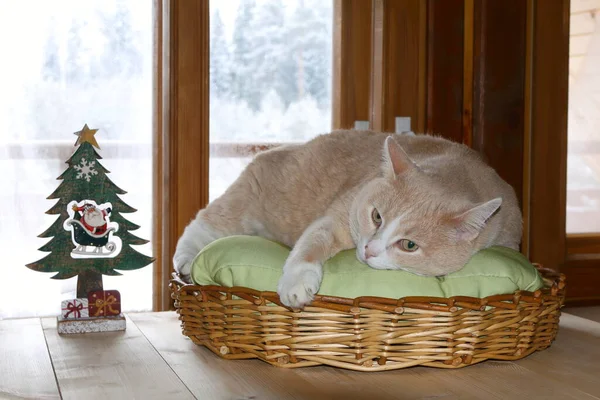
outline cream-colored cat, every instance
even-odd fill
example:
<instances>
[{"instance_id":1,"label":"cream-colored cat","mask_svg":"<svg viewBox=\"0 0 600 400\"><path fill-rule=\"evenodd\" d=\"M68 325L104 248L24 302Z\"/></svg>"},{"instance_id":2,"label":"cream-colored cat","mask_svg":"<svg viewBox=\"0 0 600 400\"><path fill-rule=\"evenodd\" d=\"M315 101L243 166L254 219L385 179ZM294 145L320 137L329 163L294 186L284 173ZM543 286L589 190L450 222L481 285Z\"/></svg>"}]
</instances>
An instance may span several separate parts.
<instances>
[{"instance_id":1,"label":"cream-colored cat","mask_svg":"<svg viewBox=\"0 0 600 400\"><path fill-rule=\"evenodd\" d=\"M260 236L281 242L293 248L285 264L278 288L281 301L290 307L302 307L310 302L320 287L323 263L342 250L356 248L358 259L377 269L402 269L419 275L440 276L459 270L476 251L496 244L518 250L522 229L522 219L514 190L480 159L477 153L465 146L441 138L424 135L396 135L359 131L339 131L318 137L305 144L285 146L259 154L224 194L198 213L196 217L186 228L178 243L174 258L174 267L184 276L189 275L192 260L202 248L218 238L239 234Z\"/></svg>"}]
</instances>

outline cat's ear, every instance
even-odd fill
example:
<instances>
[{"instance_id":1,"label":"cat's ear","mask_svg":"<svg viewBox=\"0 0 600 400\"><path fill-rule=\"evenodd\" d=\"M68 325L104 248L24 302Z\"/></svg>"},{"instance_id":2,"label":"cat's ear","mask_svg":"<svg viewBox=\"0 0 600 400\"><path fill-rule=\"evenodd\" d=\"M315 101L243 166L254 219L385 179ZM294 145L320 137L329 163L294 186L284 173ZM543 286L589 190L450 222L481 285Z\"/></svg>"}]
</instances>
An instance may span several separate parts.
<instances>
[{"instance_id":1,"label":"cat's ear","mask_svg":"<svg viewBox=\"0 0 600 400\"><path fill-rule=\"evenodd\" d=\"M384 176L387 178L394 179L401 174L412 168L415 168L415 165L399 144L394 140L392 136L388 136L385 141L383 153L383 165L382 165Z\"/></svg>"},{"instance_id":2,"label":"cat's ear","mask_svg":"<svg viewBox=\"0 0 600 400\"><path fill-rule=\"evenodd\" d=\"M457 241L471 241L477 238L482 230L485 226L486 222L498 209L501 206L502 200L501 198L497 198L478 205L459 215L452 219L453 228L455 229Z\"/></svg>"}]
</instances>

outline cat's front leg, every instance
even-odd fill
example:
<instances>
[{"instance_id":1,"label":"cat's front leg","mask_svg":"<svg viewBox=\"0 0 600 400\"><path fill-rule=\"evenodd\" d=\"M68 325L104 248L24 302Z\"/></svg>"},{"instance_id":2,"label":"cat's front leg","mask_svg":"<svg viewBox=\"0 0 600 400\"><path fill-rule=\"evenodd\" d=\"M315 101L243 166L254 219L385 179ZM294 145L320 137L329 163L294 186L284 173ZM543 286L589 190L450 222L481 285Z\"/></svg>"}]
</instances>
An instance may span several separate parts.
<instances>
[{"instance_id":1,"label":"cat's front leg","mask_svg":"<svg viewBox=\"0 0 600 400\"><path fill-rule=\"evenodd\" d=\"M179 273L181 278L186 282L191 282L191 273L192 261L200 251L209 244L219 238L225 235L215 228L206 217L210 210L205 209L198 212L197 216L186 227L182 235L179 239L176 248L173 259L174 268Z\"/></svg>"},{"instance_id":2,"label":"cat's front leg","mask_svg":"<svg viewBox=\"0 0 600 400\"><path fill-rule=\"evenodd\" d=\"M296 243L284 265L282 278L280 278L277 291L283 304L290 307L301 308L312 301L319 289L323 275L323 263L340 251L352 247L353 243L343 223L336 223L336 219L330 216L326 216L312 223L303 233Z\"/></svg>"}]
</instances>

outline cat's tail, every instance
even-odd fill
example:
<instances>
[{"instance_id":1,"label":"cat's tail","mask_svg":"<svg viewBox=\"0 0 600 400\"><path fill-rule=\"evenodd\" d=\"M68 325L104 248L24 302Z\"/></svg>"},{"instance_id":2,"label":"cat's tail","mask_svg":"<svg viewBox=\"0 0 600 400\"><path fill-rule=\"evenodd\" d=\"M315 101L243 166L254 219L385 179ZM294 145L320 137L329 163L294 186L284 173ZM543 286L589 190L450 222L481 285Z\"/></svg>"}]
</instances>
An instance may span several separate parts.
<instances>
[{"instance_id":1,"label":"cat's tail","mask_svg":"<svg viewBox=\"0 0 600 400\"><path fill-rule=\"evenodd\" d=\"M216 229L204 218L207 209L198 212L196 216L185 229L178 241L173 259L174 269L179 273L181 278L187 282L191 282L191 272L192 262L198 253L205 247L212 242L227 235L220 232Z\"/></svg>"}]
</instances>

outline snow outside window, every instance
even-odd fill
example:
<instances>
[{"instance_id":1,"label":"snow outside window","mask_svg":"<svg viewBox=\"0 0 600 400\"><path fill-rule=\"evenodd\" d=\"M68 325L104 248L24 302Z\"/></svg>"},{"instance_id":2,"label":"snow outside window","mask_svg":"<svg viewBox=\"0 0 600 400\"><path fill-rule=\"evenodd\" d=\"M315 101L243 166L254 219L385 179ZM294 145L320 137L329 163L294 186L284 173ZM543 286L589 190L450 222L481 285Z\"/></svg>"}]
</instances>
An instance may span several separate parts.
<instances>
[{"instance_id":1,"label":"snow outside window","mask_svg":"<svg viewBox=\"0 0 600 400\"><path fill-rule=\"evenodd\" d=\"M0 2L0 128L0 248L2 252L0 267L0 318L52 315L60 314L60 300L76 297L76 278L65 280L50 280L51 275L30 270L24 266L48 254L36 250L50 240L38 238L55 220L56 216L44 214L57 201L45 199L60 185L56 178L66 169L65 162L73 152L76 138L72 133L80 130L85 123L99 131L95 136L101 148L102 165L110 171L109 178L127 193L121 199L139 211L123 216L142 227L132 233L144 239L152 239L152 1L112 0L95 1L57 0L48 1L20 0ZM104 276L104 288L121 290L123 310L150 310L152 305L152 265L142 269L124 272L123 276L113 277ZM141 253L152 256L151 244L135 247Z\"/></svg>"},{"instance_id":2,"label":"snow outside window","mask_svg":"<svg viewBox=\"0 0 600 400\"><path fill-rule=\"evenodd\" d=\"M218 154L219 144L232 143L270 143L303 142L331 129L332 36L333 2L320 0L238 0L214 1L209 2L211 7L210 78L210 134L211 148L209 193L211 201L220 196L251 160L247 157L222 157Z\"/></svg>"},{"instance_id":3,"label":"snow outside window","mask_svg":"<svg viewBox=\"0 0 600 400\"><path fill-rule=\"evenodd\" d=\"M581 0L571 0L569 84L567 197L567 233L600 233L600 3Z\"/></svg>"}]
</instances>

